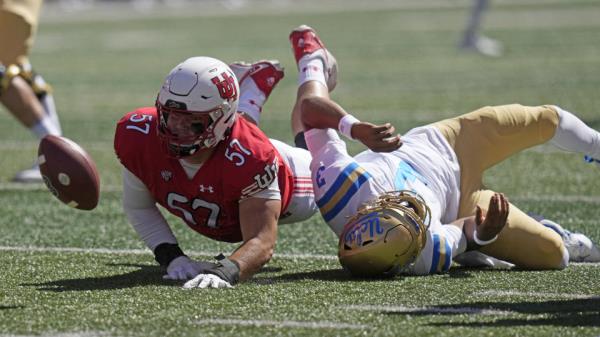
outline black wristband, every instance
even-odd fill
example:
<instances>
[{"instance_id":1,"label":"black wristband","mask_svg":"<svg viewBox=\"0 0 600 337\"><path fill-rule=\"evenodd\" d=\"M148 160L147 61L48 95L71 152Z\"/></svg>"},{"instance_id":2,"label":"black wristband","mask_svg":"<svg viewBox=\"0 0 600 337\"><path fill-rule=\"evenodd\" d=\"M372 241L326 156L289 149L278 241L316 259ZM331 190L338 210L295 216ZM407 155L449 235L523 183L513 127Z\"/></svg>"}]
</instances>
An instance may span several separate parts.
<instances>
[{"instance_id":1,"label":"black wristband","mask_svg":"<svg viewBox=\"0 0 600 337\"><path fill-rule=\"evenodd\" d=\"M156 247L154 251L155 259L161 266L166 267L176 258L185 255L178 245L179 244L163 243Z\"/></svg>"},{"instance_id":2,"label":"black wristband","mask_svg":"<svg viewBox=\"0 0 600 337\"><path fill-rule=\"evenodd\" d=\"M222 279L228 282L233 285L239 282L240 270L239 265L234 261L227 258L222 254L215 257L219 262L215 267L205 270L205 273L213 274L218 276Z\"/></svg>"},{"instance_id":3,"label":"black wristband","mask_svg":"<svg viewBox=\"0 0 600 337\"><path fill-rule=\"evenodd\" d=\"M302 148L308 150L308 147L305 138L304 132L302 131L301 130L294 138L295 146L299 148Z\"/></svg>"}]
</instances>

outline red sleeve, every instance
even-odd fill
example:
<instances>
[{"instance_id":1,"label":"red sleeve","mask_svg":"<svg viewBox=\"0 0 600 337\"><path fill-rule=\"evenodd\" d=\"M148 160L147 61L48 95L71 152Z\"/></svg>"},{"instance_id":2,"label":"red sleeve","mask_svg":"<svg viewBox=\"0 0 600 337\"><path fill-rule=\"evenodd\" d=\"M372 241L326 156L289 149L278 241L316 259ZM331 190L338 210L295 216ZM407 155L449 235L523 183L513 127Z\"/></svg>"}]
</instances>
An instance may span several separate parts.
<instances>
[{"instance_id":1,"label":"red sleeve","mask_svg":"<svg viewBox=\"0 0 600 337\"><path fill-rule=\"evenodd\" d=\"M286 191L289 190L285 172L280 172L284 166L283 160L270 141L255 125L247 122L244 119L240 118L227 141L227 147L223 155L231 168L231 177L227 177L228 190L235 190L239 199L241 199L265 189L276 179L278 179L283 204L287 202L287 196ZM244 156L244 162L242 166L239 160L236 161L235 155L230 154L236 152L249 154Z\"/></svg>"},{"instance_id":2,"label":"red sleeve","mask_svg":"<svg viewBox=\"0 0 600 337\"><path fill-rule=\"evenodd\" d=\"M138 171L140 167L144 151L155 146L159 146L158 140L156 134L156 121L157 117L155 108L151 107L137 109L137 110L128 113L121 118L117 124L114 140L114 146L115 152L122 165L139 177Z\"/></svg>"}]
</instances>

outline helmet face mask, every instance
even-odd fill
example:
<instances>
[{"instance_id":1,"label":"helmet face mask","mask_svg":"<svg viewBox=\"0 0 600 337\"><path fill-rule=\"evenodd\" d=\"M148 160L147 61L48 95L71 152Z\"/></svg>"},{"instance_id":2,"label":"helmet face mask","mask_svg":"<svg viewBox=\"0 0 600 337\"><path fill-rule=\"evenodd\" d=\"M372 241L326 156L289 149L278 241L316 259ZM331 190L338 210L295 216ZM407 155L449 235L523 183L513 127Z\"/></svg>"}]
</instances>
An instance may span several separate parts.
<instances>
[{"instance_id":1,"label":"helmet face mask","mask_svg":"<svg viewBox=\"0 0 600 337\"><path fill-rule=\"evenodd\" d=\"M346 224L340 238L338 256L343 267L354 276L364 276L368 277L393 275L403 267L413 262L425 245L427 237L425 233L429 225L430 211L422 198L412 191L387 192L376 200L363 206L353 218Z\"/></svg>"},{"instance_id":2,"label":"helmet face mask","mask_svg":"<svg viewBox=\"0 0 600 337\"><path fill-rule=\"evenodd\" d=\"M221 61L207 57L193 57L180 64L170 72L162 86L156 101L156 106L159 119L157 131L164 149L168 155L178 158L189 156L202 149L214 147L226 137L228 131L235 121L238 102L239 85L231 69Z\"/></svg>"}]
</instances>

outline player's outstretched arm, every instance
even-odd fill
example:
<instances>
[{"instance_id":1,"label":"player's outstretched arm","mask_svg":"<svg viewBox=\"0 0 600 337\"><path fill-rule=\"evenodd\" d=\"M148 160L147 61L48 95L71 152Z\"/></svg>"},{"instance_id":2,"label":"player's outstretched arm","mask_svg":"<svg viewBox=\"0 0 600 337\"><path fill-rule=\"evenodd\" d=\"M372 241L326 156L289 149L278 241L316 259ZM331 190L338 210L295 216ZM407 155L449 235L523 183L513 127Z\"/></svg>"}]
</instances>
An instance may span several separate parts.
<instances>
[{"instance_id":1,"label":"player's outstretched arm","mask_svg":"<svg viewBox=\"0 0 600 337\"><path fill-rule=\"evenodd\" d=\"M123 208L126 216L129 222L146 245L155 254L155 259L160 265L166 269L166 273L163 277L164 279L179 280L187 280L192 278L210 268L214 267L215 263L196 261L186 256L180 248L174 235L166 220L156 206L156 202L142 181L138 179L135 175L125 168L123 170Z\"/></svg>"},{"instance_id":2,"label":"player's outstretched arm","mask_svg":"<svg viewBox=\"0 0 600 337\"><path fill-rule=\"evenodd\" d=\"M395 128L389 123L378 125L366 122L361 122L349 114L338 104L330 99L325 97L314 96L304 98L301 107L301 111L302 121L306 129L315 128L323 129L330 128L337 130L349 138L358 140L370 149L376 152L389 152L398 149L402 144L401 140L399 135L395 134Z\"/></svg>"},{"instance_id":3,"label":"player's outstretched arm","mask_svg":"<svg viewBox=\"0 0 600 337\"><path fill-rule=\"evenodd\" d=\"M197 288L230 288L237 282L246 280L253 276L256 272L270 260L273 254L277 235L277 223L280 215L281 201L261 198L248 198L240 203L240 223L243 239L242 245L228 258L223 258L215 268L209 269L184 284L184 288L188 289Z\"/></svg>"}]
</instances>

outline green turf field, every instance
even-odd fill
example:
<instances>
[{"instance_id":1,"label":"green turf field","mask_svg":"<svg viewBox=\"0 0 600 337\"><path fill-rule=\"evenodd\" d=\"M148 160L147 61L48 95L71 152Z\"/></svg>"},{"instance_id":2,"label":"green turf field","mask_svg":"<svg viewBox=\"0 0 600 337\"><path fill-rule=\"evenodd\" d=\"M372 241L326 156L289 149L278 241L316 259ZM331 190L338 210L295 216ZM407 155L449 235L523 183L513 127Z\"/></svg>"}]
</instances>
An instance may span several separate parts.
<instances>
[{"instance_id":1,"label":"green turf field","mask_svg":"<svg viewBox=\"0 0 600 337\"><path fill-rule=\"evenodd\" d=\"M11 176L33 162L38 142L1 108L0 121L0 336L301 336L600 336L600 264L576 264L563 271L541 272L476 270L456 267L448 274L425 277L399 277L393 280L351 280L343 273L335 257L337 240L318 215L303 223L280 227L276 256L254 279L231 290L182 290L179 283L162 281L162 273L126 221L120 208L120 170L112 148L113 127L122 114L137 107L152 104L164 76L176 63L192 55L209 55L228 61L277 58L286 66L287 74L265 107L261 126L269 136L290 142L289 113L295 96L296 69L287 39L289 31L303 22L315 27L340 64L339 84L332 96L359 118L378 122L392 121L400 131L476 109L480 106L520 102L527 105L555 104L578 114L588 124L600 130L600 1L498 1L485 18L486 33L506 44L506 56L494 60L455 49L467 14L468 1L311 1L300 4L262 0L257 3L271 8L243 8L229 12L213 2L188 8L161 8L141 14L126 6L60 13L57 8L47 8L31 57L34 65L54 87L65 135L82 144L98 162L103 188L99 207L91 213L73 210L59 203L41 186L24 187L10 183ZM490 171L485 181L490 187L504 192L523 210L541 213L600 242L600 172L577 155L561 153L546 145L518 154ZM231 252L237 245L219 244L195 234L177 219L168 216L182 247L194 257L208 259L220 252ZM353 152L362 150L357 144L350 145Z\"/></svg>"}]
</instances>

